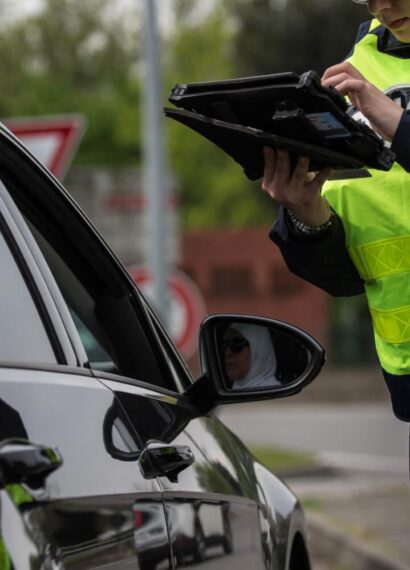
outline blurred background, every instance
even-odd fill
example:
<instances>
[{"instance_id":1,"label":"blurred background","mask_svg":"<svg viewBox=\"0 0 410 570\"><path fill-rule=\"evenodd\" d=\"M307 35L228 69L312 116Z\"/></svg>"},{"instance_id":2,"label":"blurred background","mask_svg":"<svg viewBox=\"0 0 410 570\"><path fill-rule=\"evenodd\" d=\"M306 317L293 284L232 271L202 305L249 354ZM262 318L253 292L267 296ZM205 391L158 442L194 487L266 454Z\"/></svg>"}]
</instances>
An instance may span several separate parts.
<instances>
[{"instance_id":1,"label":"blurred background","mask_svg":"<svg viewBox=\"0 0 410 570\"><path fill-rule=\"evenodd\" d=\"M275 203L260 190L260 181L251 184L238 165L217 148L183 126L163 120L162 109L174 84L289 71L302 72L312 69L321 74L326 67L345 58L353 44L358 24L369 17L365 7L343 0L131 0L0 0L0 115L12 130L25 125L72 117L82 125L58 175L98 228L143 290L152 297L151 257L159 252L168 287L167 314L161 314L169 331L196 376L200 373L196 350L199 324L205 314L217 312L251 313L288 321L310 332L325 345L329 360L319 379L289 402L279 400L255 407L227 406L221 413L224 420L259 453L267 463L278 458L271 446L315 453L313 486L300 479L291 482L312 509L321 504L337 518L339 526L371 538L380 532L386 542L386 520L397 520L392 549L397 555L400 536L407 545L409 519L398 516L408 491L393 486L408 479L408 426L394 419L375 355L369 316L363 296L352 299L334 299L289 273L268 234L277 214ZM158 179L147 176L147 164L151 158L147 136L154 131L149 108L152 98L146 88L154 76L159 150L154 166ZM383 475L382 484L368 497L369 478L350 477L351 468ZM162 192L156 219L149 215L150 199L158 189ZM300 455L295 460L305 475L312 467L312 456ZM387 487L393 491L395 513L390 515L386 505ZM286 455L282 474L286 477L296 457ZM347 514L340 510L350 496L355 507ZM151 31L152 60L147 57L147 29ZM330 480L323 467L330 466L337 475ZM326 502L326 488L332 491L330 504ZM373 527L377 520L384 521L379 530ZM362 568L350 562L342 568ZM410 553L402 551L402 558L408 560ZM163 230L156 235L155 224ZM281 470L273 461L272 469Z\"/></svg>"},{"instance_id":2,"label":"blurred background","mask_svg":"<svg viewBox=\"0 0 410 570\"><path fill-rule=\"evenodd\" d=\"M82 115L87 126L63 181L143 287L147 285L142 268L148 264L153 237L147 225L147 196L150 190L144 177L144 133L148 132L144 91L149 72L144 54L144 31L148 28L143 0L18 0L0 0L0 69L3 80L0 92L0 115L6 123L17 118L69 115ZM373 366L375 360L367 310L362 298L346 301L334 300L288 273L276 249L266 237L276 215L276 206L260 189L260 182L250 183L239 166L217 148L183 126L162 121L165 199L163 203L161 249L171 277L178 270L175 287L171 288L169 330L196 373L199 369L195 353L198 324L204 313L223 311L260 314L290 321L308 330L326 345L333 366ZM322 70L346 56L353 42L359 22L367 18L366 8L345 0L162 0L152 3L156 10L158 72L160 77L158 103L165 106L173 84L288 71Z\"/></svg>"}]
</instances>

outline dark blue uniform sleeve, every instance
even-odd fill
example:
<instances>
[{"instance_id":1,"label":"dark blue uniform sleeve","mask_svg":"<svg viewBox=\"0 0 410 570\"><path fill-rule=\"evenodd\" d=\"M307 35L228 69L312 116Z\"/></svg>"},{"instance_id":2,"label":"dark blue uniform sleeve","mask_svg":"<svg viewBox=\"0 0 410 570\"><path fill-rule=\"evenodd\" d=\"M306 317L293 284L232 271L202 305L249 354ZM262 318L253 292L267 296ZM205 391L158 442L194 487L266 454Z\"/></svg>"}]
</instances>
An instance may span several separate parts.
<instances>
[{"instance_id":1,"label":"dark blue uniform sleeve","mask_svg":"<svg viewBox=\"0 0 410 570\"><path fill-rule=\"evenodd\" d=\"M287 216L284 208L280 207L278 218L271 230L269 236L272 241L278 245L289 270L293 273L306 280L334 296L351 296L363 293L364 289L364 283L357 271L346 249L344 229L340 218L335 214L334 222L326 233L316 236L310 236L298 235L290 226L287 220Z\"/></svg>"},{"instance_id":2,"label":"dark blue uniform sleeve","mask_svg":"<svg viewBox=\"0 0 410 570\"><path fill-rule=\"evenodd\" d=\"M396 153L396 160L406 171L410 172L410 111L405 111L402 116L401 120L393 139L391 149Z\"/></svg>"}]
</instances>

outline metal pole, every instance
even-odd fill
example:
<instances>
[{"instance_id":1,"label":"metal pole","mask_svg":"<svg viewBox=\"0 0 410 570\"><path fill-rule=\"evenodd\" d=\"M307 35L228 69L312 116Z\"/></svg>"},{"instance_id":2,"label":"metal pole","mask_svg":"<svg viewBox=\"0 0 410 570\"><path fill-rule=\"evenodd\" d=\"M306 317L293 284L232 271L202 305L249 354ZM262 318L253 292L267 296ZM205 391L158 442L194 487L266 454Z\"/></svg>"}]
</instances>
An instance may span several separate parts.
<instances>
[{"instance_id":1,"label":"metal pole","mask_svg":"<svg viewBox=\"0 0 410 570\"><path fill-rule=\"evenodd\" d=\"M167 283L168 266L166 253L167 247L167 225L168 221L165 176L165 157L163 143L164 139L163 135L160 74L158 40L156 20L156 0L144 0L144 44L145 76L143 84L143 122L144 174L144 188L147 206L148 236L148 266L152 280L153 294L153 302L165 326L167 326L169 317Z\"/></svg>"}]
</instances>

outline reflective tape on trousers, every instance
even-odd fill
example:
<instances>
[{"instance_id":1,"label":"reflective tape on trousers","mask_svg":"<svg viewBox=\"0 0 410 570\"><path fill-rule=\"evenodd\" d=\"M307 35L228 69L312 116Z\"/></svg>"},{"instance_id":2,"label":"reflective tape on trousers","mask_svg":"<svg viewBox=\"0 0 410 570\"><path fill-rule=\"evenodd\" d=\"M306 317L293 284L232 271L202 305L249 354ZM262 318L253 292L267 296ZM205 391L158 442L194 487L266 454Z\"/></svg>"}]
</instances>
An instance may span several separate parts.
<instances>
[{"instance_id":1,"label":"reflective tape on trousers","mask_svg":"<svg viewBox=\"0 0 410 570\"><path fill-rule=\"evenodd\" d=\"M393 343L397 344L410 342L410 305L393 310L379 310L372 308L370 308L374 328L376 332L381 338L389 343Z\"/></svg>"}]
</instances>

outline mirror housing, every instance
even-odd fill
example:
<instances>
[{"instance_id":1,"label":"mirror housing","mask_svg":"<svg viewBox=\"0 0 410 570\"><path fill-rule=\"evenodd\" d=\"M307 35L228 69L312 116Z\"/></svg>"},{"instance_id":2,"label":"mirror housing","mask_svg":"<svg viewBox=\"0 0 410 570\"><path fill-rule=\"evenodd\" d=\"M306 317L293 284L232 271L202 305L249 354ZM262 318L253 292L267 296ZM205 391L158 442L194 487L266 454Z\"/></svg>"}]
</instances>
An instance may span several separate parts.
<instances>
[{"instance_id":1,"label":"mirror housing","mask_svg":"<svg viewBox=\"0 0 410 570\"><path fill-rule=\"evenodd\" d=\"M0 487L1 489L10 484L18 484L27 483L30 487L37 488L43 486L46 478L54 471L60 467L63 462L61 454L57 448L35 444L25 439L17 438L10 438L2 441L0 445Z\"/></svg>"},{"instance_id":2,"label":"mirror housing","mask_svg":"<svg viewBox=\"0 0 410 570\"><path fill-rule=\"evenodd\" d=\"M260 317L232 314L209 315L201 324L199 339L199 348L202 376L187 390L186 395L194 405L205 413L219 404L240 403L285 397L298 393L317 376L325 362L325 351L322 345L306 332L286 322ZM244 347L250 354L253 348L269 346L270 355L264 359L271 364L268 372L263 374L265 380L261 381L262 374L258 374L258 381L249 374L250 382L232 382L233 371L229 372L229 358L227 354L233 353L233 357L240 353ZM259 372L261 370L259 353Z\"/></svg>"}]
</instances>

